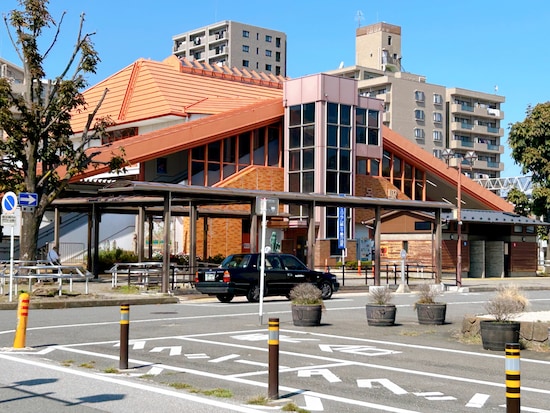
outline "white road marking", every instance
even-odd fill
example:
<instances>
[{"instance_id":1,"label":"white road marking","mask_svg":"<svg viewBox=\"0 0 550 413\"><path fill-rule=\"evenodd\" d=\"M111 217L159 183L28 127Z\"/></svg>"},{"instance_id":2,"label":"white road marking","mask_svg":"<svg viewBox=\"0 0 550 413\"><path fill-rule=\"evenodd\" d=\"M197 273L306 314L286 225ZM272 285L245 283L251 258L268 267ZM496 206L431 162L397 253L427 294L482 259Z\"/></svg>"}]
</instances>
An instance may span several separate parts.
<instances>
[{"instance_id":1,"label":"white road marking","mask_svg":"<svg viewBox=\"0 0 550 413\"><path fill-rule=\"evenodd\" d=\"M231 354L229 355L223 356L218 358L209 360L210 363L217 363L241 357L237 354Z\"/></svg>"},{"instance_id":2,"label":"white road marking","mask_svg":"<svg viewBox=\"0 0 550 413\"><path fill-rule=\"evenodd\" d=\"M210 358L207 354L203 353L198 353L194 354L185 354L183 355L189 359L208 359Z\"/></svg>"},{"instance_id":3,"label":"white road marking","mask_svg":"<svg viewBox=\"0 0 550 413\"><path fill-rule=\"evenodd\" d=\"M231 336L231 338L238 340L255 342L258 341L263 341L268 342L268 333L254 333L252 334L248 334ZM291 337L284 335L279 335L279 341L281 342L298 343L306 341L319 341L319 339L301 338L297 338Z\"/></svg>"},{"instance_id":4,"label":"white road marking","mask_svg":"<svg viewBox=\"0 0 550 413\"><path fill-rule=\"evenodd\" d=\"M244 360L235 360L235 364L236 363L251 365L265 367L269 367L269 365L268 363L252 361L250 360L246 360L242 359ZM284 366L279 366L280 371L281 370L285 370L289 369L288 367Z\"/></svg>"},{"instance_id":5,"label":"white road marking","mask_svg":"<svg viewBox=\"0 0 550 413\"><path fill-rule=\"evenodd\" d=\"M305 406L302 408L304 408L309 411L324 411L324 407L322 401L319 397L310 396L308 395L304 395L305 402Z\"/></svg>"},{"instance_id":6,"label":"white road marking","mask_svg":"<svg viewBox=\"0 0 550 413\"><path fill-rule=\"evenodd\" d=\"M379 384L392 392L397 395L403 395L409 393L399 386L388 379L357 379L357 383L358 387L363 388L374 388L373 383L379 383Z\"/></svg>"},{"instance_id":7,"label":"white road marking","mask_svg":"<svg viewBox=\"0 0 550 413\"><path fill-rule=\"evenodd\" d=\"M341 382L342 380L328 369L310 369L308 370L299 370L298 373L298 377L310 377L313 375L320 375L324 377L328 382L333 383Z\"/></svg>"},{"instance_id":8,"label":"white road marking","mask_svg":"<svg viewBox=\"0 0 550 413\"><path fill-rule=\"evenodd\" d=\"M144 340L129 340L129 343L127 344L131 345L133 350L141 350L145 348L146 341ZM120 347L120 342L118 342L114 344L114 347Z\"/></svg>"},{"instance_id":9,"label":"white road marking","mask_svg":"<svg viewBox=\"0 0 550 413\"><path fill-rule=\"evenodd\" d=\"M397 351L381 349L373 346L355 345L339 345L324 344L318 346L322 351L329 352L333 352L335 351L345 353L356 354L368 356L377 356L393 354L400 354L401 352Z\"/></svg>"},{"instance_id":10,"label":"white road marking","mask_svg":"<svg viewBox=\"0 0 550 413\"><path fill-rule=\"evenodd\" d=\"M466 407L481 408L482 408L487 401L490 397L490 395L480 393L476 393L469 401L466 405Z\"/></svg>"},{"instance_id":11,"label":"white road marking","mask_svg":"<svg viewBox=\"0 0 550 413\"><path fill-rule=\"evenodd\" d=\"M456 400L456 398L452 396L447 396L440 392L415 392L413 394L419 397L422 397L428 400L433 401L449 401Z\"/></svg>"},{"instance_id":12,"label":"white road marking","mask_svg":"<svg viewBox=\"0 0 550 413\"><path fill-rule=\"evenodd\" d=\"M165 350L169 350L169 355L172 356L176 356L181 355L182 351L182 346L167 346L163 347L155 347L149 352L154 353L159 353Z\"/></svg>"}]
</instances>

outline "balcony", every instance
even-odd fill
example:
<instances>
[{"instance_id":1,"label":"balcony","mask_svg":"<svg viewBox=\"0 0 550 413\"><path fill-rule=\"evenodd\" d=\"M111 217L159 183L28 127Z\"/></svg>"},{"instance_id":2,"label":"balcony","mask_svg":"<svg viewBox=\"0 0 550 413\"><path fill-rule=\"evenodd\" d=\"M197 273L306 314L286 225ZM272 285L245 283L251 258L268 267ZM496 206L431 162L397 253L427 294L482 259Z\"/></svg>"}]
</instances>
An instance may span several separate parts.
<instances>
[{"instance_id":1,"label":"balcony","mask_svg":"<svg viewBox=\"0 0 550 413\"><path fill-rule=\"evenodd\" d=\"M451 140L448 146L452 149L461 149L467 151L471 150L476 148L475 147L474 143L475 142L458 139L454 140Z\"/></svg>"},{"instance_id":2,"label":"balcony","mask_svg":"<svg viewBox=\"0 0 550 413\"><path fill-rule=\"evenodd\" d=\"M477 153L481 152L482 153L503 154L504 152L504 146L500 145L495 145L484 143L479 142L474 144L474 148L473 148Z\"/></svg>"}]
</instances>

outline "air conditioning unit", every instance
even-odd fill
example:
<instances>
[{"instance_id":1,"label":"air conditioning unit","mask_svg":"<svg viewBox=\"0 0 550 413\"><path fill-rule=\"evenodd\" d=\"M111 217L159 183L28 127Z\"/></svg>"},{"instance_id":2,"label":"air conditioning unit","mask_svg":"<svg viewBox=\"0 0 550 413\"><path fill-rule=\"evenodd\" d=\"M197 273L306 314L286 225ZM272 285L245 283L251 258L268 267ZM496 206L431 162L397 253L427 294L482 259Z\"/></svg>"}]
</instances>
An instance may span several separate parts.
<instances>
[{"instance_id":1,"label":"air conditioning unit","mask_svg":"<svg viewBox=\"0 0 550 413\"><path fill-rule=\"evenodd\" d=\"M196 45L200 45L201 44L201 40L200 37L196 37L194 40L194 44Z\"/></svg>"}]
</instances>

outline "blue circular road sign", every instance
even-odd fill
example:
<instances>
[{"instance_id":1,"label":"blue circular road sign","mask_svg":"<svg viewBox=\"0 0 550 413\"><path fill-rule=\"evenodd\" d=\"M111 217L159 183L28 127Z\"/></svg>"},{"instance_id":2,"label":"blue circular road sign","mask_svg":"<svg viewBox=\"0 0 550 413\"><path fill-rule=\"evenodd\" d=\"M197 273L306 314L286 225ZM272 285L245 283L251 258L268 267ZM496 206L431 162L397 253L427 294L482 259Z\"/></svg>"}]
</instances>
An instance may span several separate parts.
<instances>
[{"instance_id":1,"label":"blue circular road sign","mask_svg":"<svg viewBox=\"0 0 550 413\"><path fill-rule=\"evenodd\" d=\"M2 199L2 212L6 214L10 214L14 213L18 205L17 195L13 192L10 191L5 193Z\"/></svg>"}]
</instances>

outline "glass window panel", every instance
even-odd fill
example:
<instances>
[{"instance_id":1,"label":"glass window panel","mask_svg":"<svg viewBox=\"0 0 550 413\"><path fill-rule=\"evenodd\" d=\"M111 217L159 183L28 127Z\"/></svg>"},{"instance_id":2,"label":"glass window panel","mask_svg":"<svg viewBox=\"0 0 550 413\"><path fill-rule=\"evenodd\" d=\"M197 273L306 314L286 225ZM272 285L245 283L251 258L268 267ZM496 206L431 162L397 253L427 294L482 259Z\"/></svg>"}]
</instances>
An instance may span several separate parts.
<instances>
[{"instance_id":1,"label":"glass window panel","mask_svg":"<svg viewBox=\"0 0 550 413\"><path fill-rule=\"evenodd\" d=\"M221 141L218 141L208 144L208 161L211 162L220 162L221 160L221 153L220 155L221 149Z\"/></svg>"},{"instance_id":2,"label":"glass window panel","mask_svg":"<svg viewBox=\"0 0 550 413\"><path fill-rule=\"evenodd\" d=\"M412 181L408 180L405 180L404 182L404 186L403 190L405 194L406 195L410 198L412 199Z\"/></svg>"},{"instance_id":3,"label":"glass window panel","mask_svg":"<svg viewBox=\"0 0 550 413\"><path fill-rule=\"evenodd\" d=\"M327 122L333 124L337 124L338 122L338 105L334 103L329 102L327 105Z\"/></svg>"},{"instance_id":4,"label":"glass window panel","mask_svg":"<svg viewBox=\"0 0 550 413\"><path fill-rule=\"evenodd\" d=\"M288 174L289 182L289 192L301 192L300 189L300 173L290 173Z\"/></svg>"},{"instance_id":5,"label":"glass window panel","mask_svg":"<svg viewBox=\"0 0 550 413\"><path fill-rule=\"evenodd\" d=\"M289 214L292 216L301 216L301 212L300 205L291 204L290 206L289 204Z\"/></svg>"},{"instance_id":6,"label":"glass window panel","mask_svg":"<svg viewBox=\"0 0 550 413\"><path fill-rule=\"evenodd\" d=\"M337 236L337 219L331 218L327 218L326 221L326 237L329 238L336 238Z\"/></svg>"},{"instance_id":7,"label":"glass window panel","mask_svg":"<svg viewBox=\"0 0 550 413\"><path fill-rule=\"evenodd\" d=\"M357 174L364 175L368 174L367 173L367 160L365 159L357 159L357 163L356 167L357 171Z\"/></svg>"},{"instance_id":8,"label":"glass window panel","mask_svg":"<svg viewBox=\"0 0 550 413\"><path fill-rule=\"evenodd\" d=\"M314 125L309 125L311 126L307 126L303 127L303 147L307 147L314 146L315 140L315 129Z\"/></svg>"},{"instance_id":9,"label":"glass window panel","mask_svg":"<svg viewBox=\"0 0 550 413\"><path fill-rule=\"evenodd\" d=\"M405 162L405 164L404 177L407 179L412 179L413 171L413 167L409 164Z\"/></svg>"},{"instance_id":10,"label":"glass window panel","mask_svg":"<svg viewBox=\"0 0 550 413\"><path fill-rule=\"evenodd\" d=\"M415 195L414 199L417 200L423 200L423 186L420 182L416 182L415 187Z\"/></svg>"},{"instance_id":11,"label":"glass window panel","mask_svg":"<svg viewBox=\"0 0 550 413\"><path fill-rule=\"evenodd\" d=\"M367 110L362 108L357 108L356 111L356 125L358 125L365 126L366 124Z\"/></svg>"},{"instance_id":12,"label":"glass window panel","mask_svg":"<svg viewBox=\"0 0 550 413\"><path fill-rule=\"evenodd\" d=\"M356 130L356 143L362 144L366 144L367 142L367 132L366 134L367 129L364 127L357 127Z\"/></svg>"},{"instance_id":13,"label":"glass window panel","mask_svg":"<svg viewBox=\"0 0 550 413\"><path fill-rule=\"evenodd\" d=\"M224 164L223 169L223 178L225 179L227 178L236 172L236 165L234 164Z\"/></svg>"},{"instance_id":14,"label":"glass window panel","mask_svg":"<svg viewBox=\"0 0 550 413\"><path fill-rule=\"evenodd\" d=\"M289 148L297 148L301 147L301 130L300 126L295 128L290 128L289 131Z\"/></svg>"},{"instance_id":15,"label":"glass window panel","mask_svg":"<svg viewBox=\"0 0 550 413\"><path fill-rule=\"evenodd\" d=\"M339 177L339 193L344 194L350 194L351 192L351 175L350 173L346 173L340 172Z\"/></svg>"},{"instance_id":16,"label":"glass window panel","mask_svg":"<svg viewBox=\"0 0 550 413\"><path fill-rule=\"evenodd\" d=\"M220 181L220 164L218 163L208 163L208 178L207 186L211 186L215 184Z\"/></svg>"},{"instance_id":17,"label":"glass window panel","mask_svg":"<svg viewBox=\"0 0 550 413\"><path fill-rule=\"evenodd\" d=\"M394 155L394 160L393 158L394 163L393 168L393 175L394 179L401 178L402 176L402 162L400 158Z\"/></svg>"},{"instance_id":18,"label":"glass window panel","mask_svg":"<svg viewBox=\"0 0 550 413\"><path fill-rule=\"evenodd\" d=\"M265 147L264 128L259 130L255 131L253 138L253 146L254 150L253 155L253 164L258 165L265 165Z\"/></svg>"},{"instance_id":19,"label":"glass window panel","mask_svg":"<svg viewBox=\"0 0 550 413\"><path fill-rule=\"evenodd\" d=\"M378 159L371 159L370 162L370 174L373 176L379 176L380 174L380 163Z\"/></svg>"},{"instance_id":20,"label":"glass window panel","mask_svg":"<svg viewBox=\"0 0 550 413\"><path fill-rule=\"evenodd\" d=\"M307 193L315 192L314 191L314 173L312 170L311 172L307 172L303 173L302 192Z\"/></svg>"},{"instance_id":21,"label":"glass window panel","mask_svg":"<svg viewBox=\"0 0 550 413\"><path fill-rule=\"evenodd\" d=\"M233 135L233 137L226 138L224 141L224 149L223 161L229 163L234 163L236 154L235 153L235 149L236 139Z\"/></svg>"},{"instance_id":22,"label":"glass window panel","mask_svg":"<svg viewBox=\"0 0 550 413\"><path fill-rule=\"evenodd\" d=\"M336 126L328 125L327 128L327 146L337 147L338 145L337 146L338 139L337 141L338 135L338 127Z\"/></svg>"},{"instance_id":23,"label":"glass window panel","mask_svg":"<svg viewBox=\"0 0 550 413\"><path fill-rule=\"evenodd\" d=\"M280 152L279 147L279 133L278 129L274 128L268 128L268 166L279 166L279 156Z\"/></svg>"},{"instance_id":24,"label":"glass window panel","mask_svg":"<svg viewBox=\"0 0 550 413\"><path fill-rule=\"evenodd\" d=\"M302 169L305 170L314 169L314 149L306 149L304 150L303 151L303 158L302 163L303 161Z\"/></svg>"},{"instance_id":25,"label":"glass window panel","mask_svg":"<svg viewBox=\"0 0 550 413\"><path fill-rule=\"evenodd\" d=\"M338 190L337 186L338 182L337 181L338 177L338 173L337 172L333 172L327 171L326 176L326 192L329 193L336 194Z\"/></svg>"},{"instance_id":26,"label":"glass window panel","mask_svg":"<svg viewBox=\"0 0 550 413\"><path fill-rule=\"evenodd\" d=\"M379 111L369 110L368 113L368 126L371 127L375 127L375 128L379 127Z\"/></svg>"},{"instance_id":27,"label":"glass window panel","mask_svg":"<svg viewBox=\"0 0 550 413\"><path fill-rule=\"evenodd\" d=\"M204 162L192 162L191 167L191 174L192 172L191 183L193 185L204 186Z\"/></svg>"},{"instance_id":28,"label":"glass window panel","mask_svg":"<svg viewBox=\"0 0 550 413\"><path fill-rule=\"evenodd\" d=\"M382 176L385 177L390 177L391 167L391 163L390 165L391 159L391 155L388 151L384 151L383 153L382 166Z\"/></svg>"},{"instance_id":29,"label":"glass window panel","mask_svg":"<svg viewBox=\"0 0 550 413\"><path fill-rule=\"evenodd\" d=\"M378 146L380 145L379 138L379 130L377 129L373 129L369 128L368 131L368 144L370 145L374 145Z\"/></svg>"},{"instance_id":30,"label":"glass window panel","mask_svg":"<svg viewBox=\"0 0 550 413\"><path fill-rule=\"evenodd\" d=\"M191 152L192 158L192 160L205 160L205 146L198 146L200 147L193 148Z\"/></svg>"},{"instance_id":31,"label":"glass window panel","mask_svg":"<svg viewBox=\"0 0 550 413\"><path fill-rule=\"evenodd\" d=\"M350 138L350 134L351 128L349 127L341 127L340 134L340 147L345 148L349 148L351 147Z\"/></svg>"},{"instance_id":32,"label":"glass window panel","mask_svg":"<svg viewBox=\"0 0 550 413\"><path fill-rule=\"evenodd\" d=\"M250 164L251 145L250 138L250 133L244 133L239 136L239 164L246 165Z\"/></svg>"},{"instance_id":33,"label":"glass window panel","mask_svg":"<svg viewBox=\"0 0 550 413\"><path fill-rule=\"evenodd\" d=\"M303 124L310 124L315 122L315 103L309 103L303 105Z\"/></svg>"},{"instance_id":34,"label":"glass window panel","mask_svg":"<svg viewBox=\"0 0 550 413\"><path fill-rule=\"evenodd\" d=\"M326 164L327 169L333 170L337 170L338 168L338 163L337 165L338 157L338 150L336 149L328 148L327 151L327 159Z\"/></svg>"},{"instance_id":35,"label":"glass window panel","mask_svg":"<svg viewBox=\"0 0 550 413\"><path fill-rule=\"evenodd\" d=\"M339 167L340 171L351 171L351 152L348 150L340 150L340 163Z\"/></svg>"},{"instance_id":36,"label":"glass window panel","mask_svg":"<svg viewBox=\"0 0 550 413\"><path fill-rule=\"evenodd\" d=\"M289 171L297 171L301 170L301 166L300 157L301 151L297 150L293 150L295 151L289 151Z\"/></svg>"},{"instance_id":37,"label":"glass window panel","mask_svg":"<svg viewBox=\"0 0 550 413\"><path fill-rule=\"evenodd\" d=\"M347 105L340 105L340 124L345 125L351 125L351 106Z\"/></svg>"},{"instance_id":38,"label":"glass window panel","mask_svg":"<svg viewBox=\"0 0 550 413\"><path fill-rule=\"evenodd\" d=\"M289 124L290 126L294 126L301 125L301 105L294 105L289 108Z\"/></svg>"},{"instance_id":39,"label":"glass window panel","mask_svg":"<svg viewBox=\"0 0 550 413\"><path fill-rule=\"evenodd\" d=\"M338 211L336 207L327 207L326 210L326 215L330 217L337 217L338 215Z\"/></svg>"}]
</instances>

